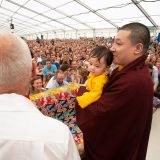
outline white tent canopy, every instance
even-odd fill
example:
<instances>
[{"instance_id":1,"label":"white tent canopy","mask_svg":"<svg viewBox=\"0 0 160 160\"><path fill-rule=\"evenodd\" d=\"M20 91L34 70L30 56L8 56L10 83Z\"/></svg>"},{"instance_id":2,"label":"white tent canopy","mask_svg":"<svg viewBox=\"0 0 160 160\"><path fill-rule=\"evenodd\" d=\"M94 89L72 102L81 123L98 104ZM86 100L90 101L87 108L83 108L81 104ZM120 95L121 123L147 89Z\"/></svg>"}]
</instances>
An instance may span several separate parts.
<instances>
[{"instance_id":1,"label":"white tent canopy","mask_svg":"<svg viewBox=\"0 0 160 160\"><path fill-rule=\"evenodd\" d=\"M112 33L116 31L117 28L127 23L134 22L139 22L144 24L150 27L150 29L155 30L160 26L160 0L0 0L0 32L11 32L10 25L11 23L14 24L14 28L13 32L19 35L28 37L33 38L42 34L48 38L55 37L67 37L72 37L76 38L80 36L97 36L97 32L101 36L107 33L112 36Z\"/></svg>"}]
</instances>

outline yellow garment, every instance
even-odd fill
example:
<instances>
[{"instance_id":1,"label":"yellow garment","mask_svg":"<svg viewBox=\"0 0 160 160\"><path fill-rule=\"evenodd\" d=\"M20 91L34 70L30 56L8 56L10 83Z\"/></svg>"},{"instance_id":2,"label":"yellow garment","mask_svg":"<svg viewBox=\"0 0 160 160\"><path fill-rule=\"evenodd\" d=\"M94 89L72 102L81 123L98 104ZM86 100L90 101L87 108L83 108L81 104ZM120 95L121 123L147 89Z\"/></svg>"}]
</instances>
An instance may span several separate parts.
<instances>
[{"instance_id":1,"label":"yellow garment","mask_svg":"<svg viewBox=\"0 0 160 160\"><path fill-rule=\"evenodd\" d=\"M86 85L86 89L90 91L89 92L85 92L82 96L77 96L76 98L81 108L84 108L96 101L100 98L102 93L103 87L108 81L108 77L107 77L106 73L101 74L103 75L98 76L94 76L90 74L88 77L88 79Z\"/></svg>"},{"instance_id":2,"label":"yellow garment","mask_svg":"<svg viewBox=\"0 0 160 160\"><path fill-rule=\"evenodd\" d=\"M121 71L124 67L123 66L119 66L118 69L118 71Z\"/></svg>"}]
</instances>

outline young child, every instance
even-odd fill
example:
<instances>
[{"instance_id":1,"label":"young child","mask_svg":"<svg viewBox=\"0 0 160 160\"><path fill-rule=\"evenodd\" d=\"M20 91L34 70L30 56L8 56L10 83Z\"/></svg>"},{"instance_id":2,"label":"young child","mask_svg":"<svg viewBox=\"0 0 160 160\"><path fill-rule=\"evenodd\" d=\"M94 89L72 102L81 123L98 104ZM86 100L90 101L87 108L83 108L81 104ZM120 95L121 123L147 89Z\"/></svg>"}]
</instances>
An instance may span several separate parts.
<instances>
[{"instance_id":1,"label":"young child","mask_svg":"<svg viewBox=\"0 0 160 160\"><path fill-rule=\"evenodd\" d=\"M99 46L97 47L91 51L90 56L88 70L90 73L88 77L88 79L86 83L86 88L88 91L89 92L85 92L82 96L78 96L76 97L77 101L81 108L84 108L96 101L100 98L102 93L103 87L108 81L107 72L111 64L113 59L113 55L111 51L107 48L103 46Z\"/></svg>"}]
</instances>

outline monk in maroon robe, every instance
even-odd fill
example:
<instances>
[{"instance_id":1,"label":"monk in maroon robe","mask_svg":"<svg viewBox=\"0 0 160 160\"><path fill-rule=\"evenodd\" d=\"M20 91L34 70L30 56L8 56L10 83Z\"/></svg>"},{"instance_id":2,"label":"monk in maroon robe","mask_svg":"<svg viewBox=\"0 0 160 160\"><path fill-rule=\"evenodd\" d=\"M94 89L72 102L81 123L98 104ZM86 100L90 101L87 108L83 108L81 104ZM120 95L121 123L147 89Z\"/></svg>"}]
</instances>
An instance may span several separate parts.
<instances>
[{"instance_id":1,"label":"monk in maroon robe","mask_svg":"<svg viewBox=\"0 0 160 160\"><path fill-rule=\"evenodd\" d=\"M108 83L104 86L102 95L100 99L96 102L83 109L77 104L76 109L77 123L83 133L84 137L84 147L87 159L88 160L145 160L149 136L151 126L152 114L153 86L151 78L149 73L148 68L145 64L146 57L146 53L149 46L150 38L149 31L147 27L139 23L131 23L120 28L111 49L113 53L114 57L113 61L115 64L122 65L124 69L120 70L118 68L113 71ZM78 94L79 96L88 90L84 87L80 87Z\"/></svg>"}]
</instances>

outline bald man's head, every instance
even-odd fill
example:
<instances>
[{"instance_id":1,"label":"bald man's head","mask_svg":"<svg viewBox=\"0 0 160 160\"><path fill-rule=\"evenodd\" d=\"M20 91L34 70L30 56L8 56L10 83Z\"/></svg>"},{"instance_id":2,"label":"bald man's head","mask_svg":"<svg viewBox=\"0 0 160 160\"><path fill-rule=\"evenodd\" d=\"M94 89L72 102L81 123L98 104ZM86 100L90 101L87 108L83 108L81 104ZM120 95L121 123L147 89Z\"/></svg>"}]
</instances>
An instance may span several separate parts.
<instances>
[{"instance_id":1,"label":"bald man's head","mask_svg":"<svg viewBox=\"0 0 160 160\"><path fill-rule=\"evenodd\" d=\"M30 52L28 47L26 43L19 37L15 35L11 34L6 34L4 35L0 35L0 94L3 93L17 93L21 94L27 87L29 83L30 77L31 76L32 62Z\"/></svg>"}]
</instances>

